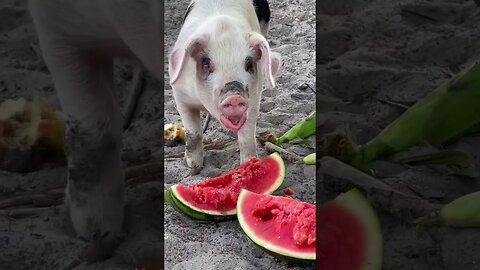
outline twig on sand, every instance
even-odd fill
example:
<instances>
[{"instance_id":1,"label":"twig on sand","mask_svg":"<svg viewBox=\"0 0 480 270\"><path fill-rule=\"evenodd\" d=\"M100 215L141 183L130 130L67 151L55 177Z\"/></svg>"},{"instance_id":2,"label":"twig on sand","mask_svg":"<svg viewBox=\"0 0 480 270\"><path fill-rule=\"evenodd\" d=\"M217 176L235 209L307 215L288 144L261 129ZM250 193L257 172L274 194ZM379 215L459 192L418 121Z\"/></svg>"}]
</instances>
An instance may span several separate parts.
<instances>
[{"instance_id":1,"label":"twig on sand","mask_svg":"<svg viewBox=\"0 0 480 270\"><path fill-rule=\"evenodd\" d=\"M309 84L304 82L305 83L300 84L297 88L301 90L304 90L308 88L309 89L315 94L316 94L316 92Z\"/></svg>"},{"instance_id":2,"label":"twig on sand","mask_svg":"<svg viewBox=\"0 0 480 270\"><path fill-rule=\"evenodd\" d=\"M205 150L218 150L223 149L228 146L235 141L235 138L231 138L226 140L221 141L213 142L205 144L204 149ZM183 152L181 153L175 153L173 154L165 155L164 160L172 160L185 157Z\"/></svg>"},{"instance_id":3,"label":"twig on sand","mask_svg":"<svg viewBox=\"0 0 480 270\"><path fill-rule=\"evenodd\" d=\"M21 195L6 199L0 202L0 209L3 209L16 206L29 205L33 205L39 207L63 204L64 189L54 189L42 194L35 194Z\"/></svg>"},{"instance_id":4,"label":"twig on sand","mask_svg":"<svg viewBox=\"0 0 480 270\"><path fill-rule=\"evenodd\" d=\"M128 96L124 114L124 122L123 129L125 130L129 127L131 122L140 97L143 91L144 87L144 78L145 80L144 71L142 68L138 68L135 72L132 83L132 85L129 96Z\"/></svg>"},{"instance_id":5,"label":"twig on sand","mask_svg":"<svg viewBox=\"0 0 480 270\"><path fill-rule=\"evenodd\" d=\"M397 102L390 100L379 99L381 98L377 99L380 102L388 105L392 105L392 106L400 108L404 110L410 109L408 108L410 107L406 105L399 102Z\"/></svg>"},{"instance_id":6,"label":"twig on sand","mask_svg":"<svg viewBox=\"0 0 480 270\"><path fill-rule=\"evenodd\" d=\"M163 160L160 161L152 162L144 164L132 166L127 168L125 171L125 179L126 177L128 183L129 178L130 179L134 179L138 177L148 176L153 175L157 175L162 173L164 168L164 164Z\"/></svg>"},{"instance_id":7,"label":"twig on sand","mask_svg":"<svg viewBox=\"0 0 480 270\"><path fill-rule=\"evenodd\" d=\"M271 153L272 152L277 152L284 158L288 160L293 163L302 163L303 161L303 159L299 156L276 145L271 143L272 142L265 142L265 144L264 146L267 151Z\"/></svg>"},{"instance_id":8,"label":"twig on sand","mask_svg":"<svg viewBox=\"0 0 480 270\"><path fill-rule=\"evenodd\" d=\"M45 207L40 207L24 208L6 209L0 210L0 216L6 216L13 219L19 219L23 218L37 215L41 212L52 211L58 211L59 208L52 208L51 206L47 206Z\"/></svg>"},{"instance_id":9,"label":"twig on sand","mask_svg":"<svg viewBox=\"0 0 480 270\"><path fill-rule=\"evenodd\" d=\"M54 206L63 204L64 198L64 188L58 188L42 193L20 195L6 199L0 201L0 210L9 208L29 205L33 205L35 207L39 207ZM163 160L129 167L125 171L126 185L133 185L153 181L163 172ZM6 212L0 211L0 214L9 214Z\"/></svg>"},{"instance_id":10,"label":"twig on sand","mask_svg":"<svg viewBox=\"0 0 480 270\"><path fill-rule=\"evenodd\" d=\"M424 216L438 209L440 207L418 197L401 192L384 183L379 180L340 161L331 157L322 157L320 160L320 172L322 176L320 178L325 188L332 191L339 192L345 192L352 188L357 188L363 192L375 208L389 213L403 219L412 220L420 216Z\"/></svg>"},{"instance_id":11,"label":"twig on sand","mask_svg":"<svg viewBox=\"0 0 480 270\"><path fill-rule=\"evenodd\" d=\"M235 138L231 138L223 141L215 142L213 142L209 143L204 146L204 150L219 150L224 148L228 146L233 143L236 139Z\"/></svg>"},{"instance_id":12,"label":"twig on sand","mask_svg":"<svg viewBox=\"0 0 480 270\"><path fill-rule=\"evenodd\" d=\"M205 119L204 125L203 126L202 131L203 135L205 133L207 129L211 119L211 115L208 113L207 112Z\"/></svg>"},{"instance_id":13,"label":"twig on sand","mask_svg":"<svg viewBox=\"0 0 480 270\"><path fill-rule=\"evenodd\" d=\"M401 10L402 15L411 15L424 19L434 22L438 22L438 19L432 17L427 14L421 12L423 11L419 10L413 10L407 7L403 7Z\"/></svg>"}]
</instances>

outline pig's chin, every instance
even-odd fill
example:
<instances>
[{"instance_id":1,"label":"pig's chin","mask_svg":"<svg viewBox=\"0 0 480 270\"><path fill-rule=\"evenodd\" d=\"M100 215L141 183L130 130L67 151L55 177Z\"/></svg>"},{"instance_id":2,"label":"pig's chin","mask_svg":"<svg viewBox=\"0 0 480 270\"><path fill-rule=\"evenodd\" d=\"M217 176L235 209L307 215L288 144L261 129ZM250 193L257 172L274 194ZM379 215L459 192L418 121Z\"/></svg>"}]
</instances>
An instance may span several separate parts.
<instances>
[{"instance_id":1,"label":"pig's chin","mask_svg":"<svg viewBox=\"0 0 480 270\"><path fill-rule=\"evenodd\" d=\"M241 129L244 124L246 120L246 114L244 114L240 117L226 117L225 115L221 115L220 117L220 121L224 127L233 131L237 132Z\"/></svg>"}]
</instances>

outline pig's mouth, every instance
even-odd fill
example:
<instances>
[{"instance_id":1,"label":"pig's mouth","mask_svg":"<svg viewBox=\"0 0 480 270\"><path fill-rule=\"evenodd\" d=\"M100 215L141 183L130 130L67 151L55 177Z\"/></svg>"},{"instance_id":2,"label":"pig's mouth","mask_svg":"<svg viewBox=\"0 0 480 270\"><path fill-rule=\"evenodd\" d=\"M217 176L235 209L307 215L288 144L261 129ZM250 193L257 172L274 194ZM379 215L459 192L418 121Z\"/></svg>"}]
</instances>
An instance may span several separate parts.
<instances>
[{"instance_id":1,"label":"pig's mouth","mask_svg":"<svg viewBox=\"0 0 480 270\"><path fill-rule=\"evenodd\" d=\"M226 128L237 132L243 126L246 121L247 117L248 101L243 97L239 95L233 95L229 96L222 101L219 106L220 116L220 121L223 125Z\"/></svg>"},{"instance_id":2,"label":"pig's mouth","mask_svg":"<svg viewBox=\"0 0 480 270\"><path fill-rule=\"evenodd\" d=\"M244 124L246 120L246 114L245 114L241 116L234 116L228 117L222 114L220 117L220 120L224 127L231 130L236 131L240 130L240 129Z\"/></svg>"}]
</instances>

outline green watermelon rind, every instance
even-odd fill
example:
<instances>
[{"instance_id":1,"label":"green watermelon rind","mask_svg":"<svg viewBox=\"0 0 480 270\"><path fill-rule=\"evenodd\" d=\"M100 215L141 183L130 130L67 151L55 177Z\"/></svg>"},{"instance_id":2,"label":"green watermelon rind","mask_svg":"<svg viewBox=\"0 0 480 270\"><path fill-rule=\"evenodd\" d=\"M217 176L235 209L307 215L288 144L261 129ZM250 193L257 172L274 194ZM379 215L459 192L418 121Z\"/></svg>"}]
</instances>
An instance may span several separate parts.
<instances>
[{"instance_id":1,"label":"green watermelon rind","mask_svg":"<svg viewBox=\"0 0 480 270\"><path fill-rule=\"evenodd\" d=\"M236 207L230 211L224 211L204 210L190 204L182 199L177 190L177 187L181 186L181 184L175 184L168 189L165 193L165 200L170 204L178 211L184 214L193 219L200 220L222 220L226 219L235 218L236 214ZM266 191L262 194L270 194L277 190L282 184L285 176L285 166L284 162L282 158L279 154L275 152L268 156L275 160L279 167L279 174L277 178L274 182L272 186Z\"/></svg>"},{"instance_id":2,"label":"green watermelon rind","mask_svg":"<svg viewBox=\"0 0 480 270\"><path fill-rule=\"evenodd\" d=\"M366 242L368 247L368 254L366 254L366 259L362 268L362 270L378 270L382 269L383 259L383 239L381 227L378 217L374 209L370 203L366 198L359 190L354 188L347 192L340 195L334 200L347 209L351 213L363 224L367 231L366 233L367 237Z\"/></svg>"},{"instance_id":3,"label":"green watermelon rind","mask_svg":"<svg viewBox=\"0 0 480 270\"><path fill-rule=\"evenodd\" d=\"M190 209L175 198L172 194L171 188L169 188L164 194L165 201L178 211L193 219L198 220L207 220L208 218L205 214L194 210Z\"/></svg>"},{"instance_id":4,"label":"green watermelon rind","mask_svg":"<svg viewBox=\"0 0 480 270\"><path fill-rule=\"evenodd\" d=\"M169 194L164 197L166 197L165 201L166 201L175 208L178 212L182 213L188 217L195 220L208 221L223 221L235 218L235 215L220 216L218 215L210 215L202 212L196 211L190 208L175 197L172 193L171 189L169 189L164 193L168 193ZM167 198L168 195L168 200Z\"/></svg>"},{"instance_id":5,"label":"green watermelon rind","mask_svg":"<svg viewBox=\"0 0 480 270\"><path fill-rule=\"evenodd\" d=\"M258 246L266 250L269 254L273 254L280 258L286 259L293 262L297 262L306 263L313 262L316 258L316 253L314 252L309 253L301 252L297 252L285 249L271 244L264 240L257 237L254 232L251 231L243 215L237 215L237 218L243 231L247 234L248 238ZM244 198L251 192L247 190L243 189L240 192L237 203L237 212L239 212L241 206Z\"/></svg>"},{"instance_id":6,"label":"green watermelon rind","mask_svg":"<svg viewBox=\"0 0 480 270\"><path fill-rule=\"evenodd\" d=\"M275 160L276 160L278 165L279 165L279 175L270 189L262 193L265 194L271 194L279 188L282 184L284 180L285 176L285 166L284 161L280 155L276 152L273 153L268 156L271 157Z\"/></svg>"},{"instance_id":7,"label":"green watermelon rind","mask_svg":"<svg viewBox=\"0 0 480 270\"><path fill-rule=\"evenodd\" d=\"M181 186L181 184L174 184L170 189L171 194L176 203L186 208L185 211L181 210L181 212L188 214L189 214L189 212L199 213L204 214L207 220L207 216L235 216L236 214L236 210L228 211L224 211L204 210L196 207L192 205L187 202L180 199L180 196L177 190L177 187Z\"/></svg>"}]
</instances>

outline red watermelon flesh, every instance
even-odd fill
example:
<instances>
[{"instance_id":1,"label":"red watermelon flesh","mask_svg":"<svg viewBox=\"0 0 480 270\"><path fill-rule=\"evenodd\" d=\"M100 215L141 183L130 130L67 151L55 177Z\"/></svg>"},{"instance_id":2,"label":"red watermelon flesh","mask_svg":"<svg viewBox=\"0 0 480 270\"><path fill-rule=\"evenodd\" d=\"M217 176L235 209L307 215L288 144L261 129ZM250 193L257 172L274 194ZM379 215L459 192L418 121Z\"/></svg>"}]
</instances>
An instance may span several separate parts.
<instances>
[{"instance_id":1,"label":"red watermelon flesh","mask_svg":"<svg viewBox=\"0 0 480 270\"><path fill-rule=\"evenodd\" d=\"M172 187L173 193L176 197L189 207L197 211L214 215L227 215L236 213L236 204L239 192L243 188L258 193L271 193L277 189L283 181L285 170L282 158L276 152L262 160L256 157L252 157L235 169L221 176L207 179L197 184L186 186L179 184Z\"/></svg>"},{"instance_id":2,"label":"red watermelon flesh","mask_svg":"<svg viewBox=\"0 0 480 270\"><path fill-rule=\"evenodd\" d=\"M314 260L316 247L316 228L315 205L310 204L286 197L262 194L258 194L244 190L242 190L237 205L237 214L239 222L242 228L252 241L268 250L281 255L297 259Z\"/></svg>"},{"instance_id":3,"label":"red watermelon flesh","mask_svg":"<svg viewBox=\"0 0 480 270\"><path fill-rule=\"evenodd\" d=\"M335 199L324 204L319 209L317 217L319 221L318 228L318 235L319 239L318 244L316 265L317 269L342 270L372 270L381 269L382 259L382 238L381 231L378 219L373 209L361 193L358 190L354 189L339 196Z\"/></svg>"},{"instance_id":4,"label":"red watermelon flesh","mask_svg":"<svg viewBox=\"0 0 480 270\"><path fill-rule=\"evenodd\" d=\"M331 202L322 206L318 216L319 220L329 220L325 223L319 222L319 234L322 235L322 241L318 241L319 249L318 259L323 269L347 269L356 270L348 267L352 265L361 265L362 261L365 256L366 245L364 231L361 224L349 214L345 213L343 207ZM330 226L330 222L336 224L335 226ZM339 259L335 260L331 258L344 258L343 260Z\"/></svg>"}]
</instances>

